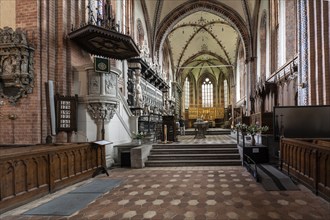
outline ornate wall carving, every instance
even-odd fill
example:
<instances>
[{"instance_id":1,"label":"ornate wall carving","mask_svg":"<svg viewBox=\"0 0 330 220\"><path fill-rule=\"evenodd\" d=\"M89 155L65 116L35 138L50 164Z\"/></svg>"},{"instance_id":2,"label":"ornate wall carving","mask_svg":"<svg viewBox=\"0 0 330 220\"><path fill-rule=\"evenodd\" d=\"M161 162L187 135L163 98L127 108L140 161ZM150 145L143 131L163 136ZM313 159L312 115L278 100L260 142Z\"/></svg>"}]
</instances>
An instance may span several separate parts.
<instances>
[{"instance_id":1,"label":"ornate wall carving","mask_svg":"<svg viewBox=\"0 0 330 220\"><path fill-rule=\"evenodd\" d=\"M127 72L128 76L127 85L128 97L127 102L130 107L134 107L135 103L135 79L136 81L135 77L135 73L134 70L128 69L128 74Z\"/></svg>"},{"instance_id":2,"label":"ornate wall carving","mask_svg":"<svg viewBox=\"0 0 330 220\"><path fill-rule=\"evenodd\" d=\"M135 88L135 104L137 108L143 108L144 106L144 101L142 91L141 82L141 78L140 69L137 69L136 72L135 77L136 75Z\"/></svg>"},{"instance_id":3,"label":"ornate wall carving","mask_svg":"<svg viewBox=\"0 0 330 220\"><path fill-rule=\"evenodd\" d=\"M105 76L105 94L109 95L113 95L115 98L117 95L117 79L118 77L113 73L109 73L111 74L107 74L103 75Z\"/></svg>"},{"instance_id":4,"label":"ornate wall carving","mask_svg":"<svg viewBox=\"0 0 330 220\"><path fill-rule=\"evenodd\" d=\"M0 97L8 99L11 104L15 105L21 97L26 97L28 93L32 93L34 78L33 60L34 50L28 43L26 37L26 33L22 29L18 28L14 31L11 27L6 27L3 29L0 28Z\"/></svg>"},{"instance_id":5,"label":"ornate wall carving","mask_svg":"<svg viewBox=\"0 0 330 220\"><path fill-rule=\"evenodd\" d=\"M103 103L99 102L101 103L89 103L88 106L88 111L91 117L96 121L110 121L113 117L115 113L115 109L117 108L117 104L113 103Z\"/></svg>"},{"instance_id":6,"label":"ornate wall carving","mask_svg":"<svg viewBox=\"0 0 330 220\"><path fill-rule=\"evenodd\" d=\"M93 73L94 74L90 74L89 87L89 94L100 94L100 75Z\"/></svg>"}]
</instances>

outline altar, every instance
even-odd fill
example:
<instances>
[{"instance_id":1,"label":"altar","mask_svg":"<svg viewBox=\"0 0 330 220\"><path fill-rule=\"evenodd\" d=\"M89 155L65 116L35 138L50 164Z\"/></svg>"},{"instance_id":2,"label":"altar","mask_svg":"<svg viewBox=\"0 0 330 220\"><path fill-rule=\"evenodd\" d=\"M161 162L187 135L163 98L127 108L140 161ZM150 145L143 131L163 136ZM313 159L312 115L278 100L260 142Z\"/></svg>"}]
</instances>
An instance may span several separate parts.
<instances>
[{"instance_id":1,"label":"altar","mask_svg":"<svg viewBox=\"0 0 330 220\"><path fill-rule=\"evenodd\" d=\"M198 139L206 138L205 133L206 135L206 130L208 129L209 123L208 121L196 121L198 122L194 122L195 133L195 137L193 138Z\"/></svg>"}]
</instances>

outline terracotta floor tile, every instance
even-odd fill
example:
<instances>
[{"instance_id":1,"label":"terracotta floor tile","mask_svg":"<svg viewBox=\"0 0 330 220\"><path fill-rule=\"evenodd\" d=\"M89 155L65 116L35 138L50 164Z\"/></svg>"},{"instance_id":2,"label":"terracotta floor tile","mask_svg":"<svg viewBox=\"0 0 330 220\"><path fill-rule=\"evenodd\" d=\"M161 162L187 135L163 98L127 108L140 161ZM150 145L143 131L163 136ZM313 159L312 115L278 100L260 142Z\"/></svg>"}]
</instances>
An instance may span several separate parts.
<instances>
[{"instance_id":1,"label":"terracotta floor tile","mask_svg":"<svg viewBox=\"0 0 330 220\"><path fill-rule=\"evenodd\" d=\"M124 183L100 197L83 209L71 216L64 217L48 216L26 216L19 210L28 210L33 208L34 202L1 215L1 220L31 219L50 220L60 219L81 220L113 219L117 220L126 219L153 219L157 220L168 219L193 219L197 220L208 219L242 219L246 220L253 219L261 220L274 219L305 219L309 220L318 219L330 219L330 204L321 198L314 195L311 191L300 185L301 191L265 191L259 183L254 182L249 173L242 167L181 167L175 168L158 168L126 169L122 168L112 169L109 177L99 176L95 178L105 178L122 179ZM226 177L218 177L222 174ZM189 181L182 181L189 178Z\"/></svg>"}]
</instances>

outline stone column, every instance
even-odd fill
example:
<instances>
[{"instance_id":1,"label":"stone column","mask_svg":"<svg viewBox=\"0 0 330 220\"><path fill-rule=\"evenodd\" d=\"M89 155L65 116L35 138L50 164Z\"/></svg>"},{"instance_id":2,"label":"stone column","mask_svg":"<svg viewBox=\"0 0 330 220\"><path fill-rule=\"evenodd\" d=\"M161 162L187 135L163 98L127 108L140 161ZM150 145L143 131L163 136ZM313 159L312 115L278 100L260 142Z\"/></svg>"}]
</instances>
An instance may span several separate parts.
<instances>
[{"instance_id":1,"label":"stone column","mask_svg":"<svg viewBox=\"0 0 330 220\"><path fill-rule=\"evenodd\" d=\"M97 103L89 103L87 108L90 115L94 120L97 125L97 140L101 140L104 139L104 134L105 132L104 127L104 123L108 123L113 117L115 112L116 107L117 109L117 104L115 103L95 102Z\"/></svg>"},{"instance_id":2,"label":"stone column","mask_svg":"<svg viewBox=\"0 0 330 220\"><path fill-rule=\"evenodd\" d=\"M251 57L246 60L246 70L247 74L246 85L246 89L245 108L245 112L248 116L252 112L250 112L252 108L251 107L251 102L250 97L252 93L255 89L255 71L254 64L255 66L255 61L254 57Z\"/></svg>"},{"instance_id":3,"label":"stone column","mask_svg":"<svg viewBox=\"0 0 330 220\"><path fill-rule=\"evenodd\" d=\"M308 101L308 67L309 69L308 62L309 58L308 57L308 51L309 49L308 45L307 20L307 1L305 0L301 0L297 2L298 6L298 48L299 52L298 79L298 106L302 106L307 105Z\"/></svg>"}]
</instances>

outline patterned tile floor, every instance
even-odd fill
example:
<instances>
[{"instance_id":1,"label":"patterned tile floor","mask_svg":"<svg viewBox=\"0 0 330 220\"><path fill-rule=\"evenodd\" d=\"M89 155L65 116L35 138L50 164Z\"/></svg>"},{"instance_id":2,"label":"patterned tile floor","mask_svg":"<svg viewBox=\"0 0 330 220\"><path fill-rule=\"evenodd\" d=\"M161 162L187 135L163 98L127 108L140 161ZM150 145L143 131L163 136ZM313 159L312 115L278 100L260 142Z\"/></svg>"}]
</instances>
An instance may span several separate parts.
<instances>
[{"instance_id":1,"label":"patterned tile floor","mask_svg":"<svg viewBox=\"0 0 330 220\"><path fill-rule=\"evenodd\" d=\"M0 219L5 220L28 219L84 219L88 220L105 219L149 219L160 220L165 219L194 220L213 219L217 220L228 219L257 219L261 220L270 219L279 219L283 220L290 219L330 219L330 204L321 198L314 195L307 189L300 185L300 191L265 191L260 184L255 182L248 172L242 167L177 167L175 168L156 168L130 169L118 168L110 171L110 177L101 175L96 178L107 178L122 179L123 183L109 193L103 195L83 209L71 216L66 217L42 216L28 216L22 215L23 212L44 202L49 200L49 196L6 213ZM73 188L74 186L55 194L60 195Z\"/></svg>"},{"instance_id":2,"label":"patterned tile floor","mask_svg":"<svg viewBox=\"0 0 330 220\"><path fill-rule=\"evenodd\" d=\"M110 178L123 180L121 185L100 197L86 207L71 216L64 217L58 216L27 216L21 214L26 211L74 189L81 183L75 185L0 215L0 220L16 220L20 219L43 220L67 219L82 220L113 219L117 220L126 219L146 219L161 220L165 219L180 220L201 220L205 219L222 220L240 219L244 220L255 219L259 220L276 219L284 220L299 219L310 220L315 219L330 220L330 203L315 195L310 190L299 184L300 191L265 191L262 186L254 181L250 174L242 167L237 167L184 167L162 168L149 168L137 169L117 168L110 170L110 176L100 175L95 178ZM180 139L192 140L187 135ZM208 139L199 141L212 141ZM91 181L87 179L84 183Z\"/></svg>"}]
</instances>

